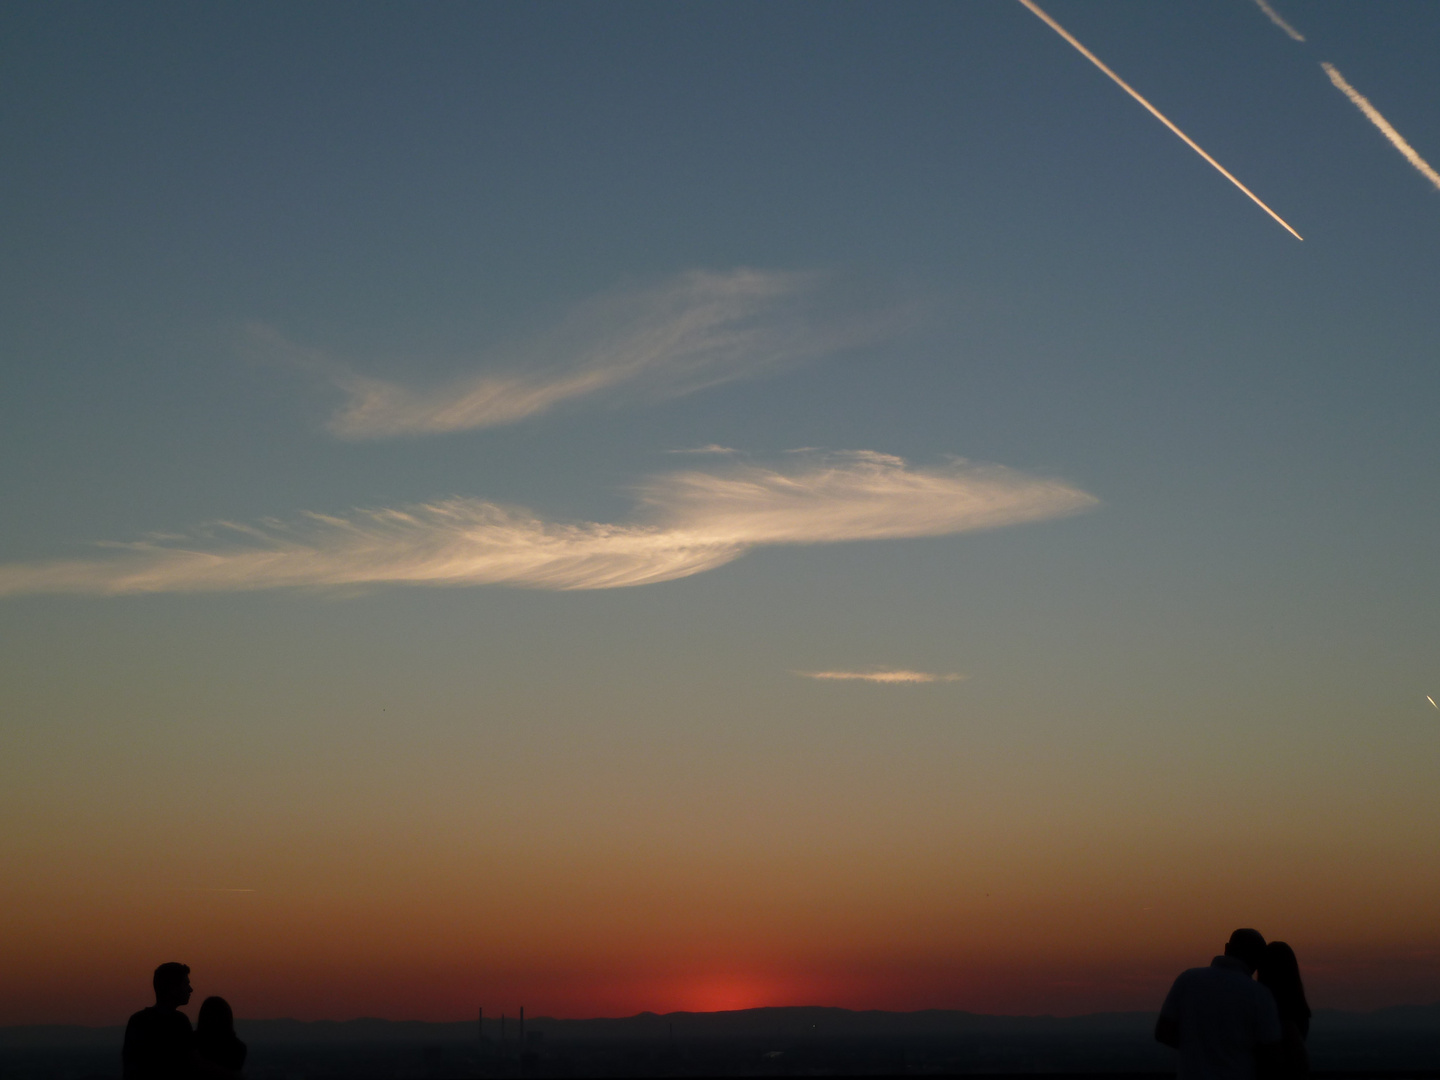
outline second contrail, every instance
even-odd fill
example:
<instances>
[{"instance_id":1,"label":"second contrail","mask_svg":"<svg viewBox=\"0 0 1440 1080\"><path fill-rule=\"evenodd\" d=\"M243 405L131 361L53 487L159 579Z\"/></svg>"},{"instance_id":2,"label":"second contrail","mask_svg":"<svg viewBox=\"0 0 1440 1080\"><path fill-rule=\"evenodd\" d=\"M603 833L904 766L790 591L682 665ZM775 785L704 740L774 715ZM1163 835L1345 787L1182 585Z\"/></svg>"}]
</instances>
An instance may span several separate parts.
<instances>
[{"instance_id":1,"label":"second contrail","mask_svg":"<svg viewBox=\"0 0 1440 1080\"><path fill-rule=\"evenodd\" d=\"M1440 176L1384 117L1365 96L1359 93L1332 64L1323 61L1321 65L1335 87L1343 92L1384 135L1401 154L1438 189L1440 189Z\"/></svg>"},{"instance_id":2,"label":"second contrail","mask_svg":"<svg viewBox=\"0 0 1440 1080\"><path fill-rule=\"evenodd\" d=\"M1056 32L1130 95L1206 161L1229 180L1285 229L1299 240L1304 240L1290 225L1158 110L1044 11L1032 0L1018 0L1027 8Z\"/></svg>"},{"instance_id":3,"label":"second contrail","mask_svg":"<svg viewBox=\"0 0 1440 1080\"><path fill-rule=\"evenodd\" d=\"M1290 24L1265 0L1255 0L1256 4L1269 19L1295 41L1302 42L1306 40L1303 34Z\"/></svg>"}]
</instances>

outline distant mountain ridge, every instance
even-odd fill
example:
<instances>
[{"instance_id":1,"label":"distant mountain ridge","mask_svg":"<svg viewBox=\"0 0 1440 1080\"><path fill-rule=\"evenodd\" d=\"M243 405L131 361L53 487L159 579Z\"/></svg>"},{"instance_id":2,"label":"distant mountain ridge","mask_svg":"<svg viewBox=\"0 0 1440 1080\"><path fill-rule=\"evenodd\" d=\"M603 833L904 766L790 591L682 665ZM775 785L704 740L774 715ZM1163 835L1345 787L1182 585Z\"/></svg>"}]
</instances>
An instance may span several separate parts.
<instances>
[{"instance_id":1,"label":"distant mountain ridge","mask_svg":"<svg viewBox=\"0 0 1440 1080\"><path fill-rule=\"evenodd\" d=\"M955 1010L925 1010L909 1012L794 1006L706 1013L678 1012L663 1014L644 1012L629 1017L584 1019L526 1018L527 1035L539 1034L546 1040L578 1041L723 1040L754 1038L897 1039L976 1035L1149 1035L1155 1012L1109 1012L1070 1017L988 1015ZM238 1035L253 1045L399 1043L452 1044L476 1039L476 1021L434 1022L359 1018L346 1021L236 1020ZM1313 1020L1312 1035L1411 1032L1440 1032L1440 1004L1399 1005L1364 1013L1318 1009ZM122 1026L28 1025L0 1027L0 1047L119 1046L124 1032ZM486 1016L486 1038L499 1037L498 1017ZM518 1022L511 1016L506 1033L512 1040L518 1033Z\"/></svg>"}]
</instances>

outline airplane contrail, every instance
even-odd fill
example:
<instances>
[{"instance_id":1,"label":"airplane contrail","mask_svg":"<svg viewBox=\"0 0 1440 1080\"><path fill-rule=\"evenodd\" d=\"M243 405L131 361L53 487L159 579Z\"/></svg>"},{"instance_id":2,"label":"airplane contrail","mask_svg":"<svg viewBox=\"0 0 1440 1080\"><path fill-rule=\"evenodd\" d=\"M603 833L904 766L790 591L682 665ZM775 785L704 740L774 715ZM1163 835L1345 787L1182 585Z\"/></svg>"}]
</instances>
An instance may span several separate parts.
<instances>
[{"instance_id":1,"label":"airplane contrail","mask_svg":"<svg viewBox=\"0 0 1440 1080\"><path fill-rule=\"evenodd\" d=\"M1302 42L1306 40L1303 34L1286 21L1266 0L1255 0L1256 4L1269 19L1295 41Z\"/></svg>"},{"instance_id":2,"label":"airplane contrail","mask_svg":"<svg viewBox=\"0 0 1440 1080\"><path fill-rule=\"evenodd\" d=\"M1299 240L1304 240L1298 232L1196 143L1044 11L1032 0L1018 0L1027 8L1055 31L1137 101L1206 161L1229 180L1278 223Z\"/></svg>"},{"instance_id":3,"label":"airplane contrail","mask_svg":"<svg viewBox=\"0 0 1440 1080\"><path fill-rule=\"evenodd\" d=\"M1342 91L1385 136L1407 160L1440 190L1440 173L1430 166L1379 112L1368 99L1355 90L1334 66L1327 62L1322 62L1321 66L1334 86Z\"/></svg>"},{"instance_id":4,"label":"airplane contrail","mask_svg":"<svg viewBox=\"0 0 1440 1080\"><path fill-rule=\"evenodd\" d=\"M253 888L204 887L192 887L187 891L203 891L215 893L254 893L258 891Z\"/></svg>"},{"instance_id":5,"label":"airplane contrail","mask_svg":"<svg viewBox=\"0 0 1440 1080\"><path fill-rule=\"evenodd\" d=\"M1440 710L1440 705L1438 705L1433 698L1426 694L1427 699L1432 705L1434 707Z\"/></svg>"}]
</instances>

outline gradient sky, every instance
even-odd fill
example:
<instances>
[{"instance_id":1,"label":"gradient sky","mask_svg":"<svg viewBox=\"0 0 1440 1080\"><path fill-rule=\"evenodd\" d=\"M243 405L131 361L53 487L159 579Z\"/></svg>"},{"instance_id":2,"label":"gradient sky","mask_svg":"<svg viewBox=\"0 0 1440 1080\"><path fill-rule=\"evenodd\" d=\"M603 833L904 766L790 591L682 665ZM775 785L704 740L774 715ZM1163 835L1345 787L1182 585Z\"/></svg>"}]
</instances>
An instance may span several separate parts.
<instances>
[{"instance_id":1,"label":"gradient sky","mask_svg":"<svg viewBox=\"0 0 1440 1080\"><path fill-rule=\"evenodd\" d=\"M770 3L713 4L7 4L0 8L0 345L0 1022L117 1022L144 1002L153 965L178 958L243 1016L458 1018L502 1010L568 1016L789 1004L1023 1012L1154 1008L1177 970L1207 960L1237 924L1293 943L1317 1006L1364 1007L1440 999L1440 679L1436 544L1440 531L1440 192L1325 72L1327 62L1432 166L1440 161L1440 5L1273 1L1299 42L1250 1L1043 3L1046 10L1305 237L1297 241L1018 2Z\"/></svg>"}]
</instances>

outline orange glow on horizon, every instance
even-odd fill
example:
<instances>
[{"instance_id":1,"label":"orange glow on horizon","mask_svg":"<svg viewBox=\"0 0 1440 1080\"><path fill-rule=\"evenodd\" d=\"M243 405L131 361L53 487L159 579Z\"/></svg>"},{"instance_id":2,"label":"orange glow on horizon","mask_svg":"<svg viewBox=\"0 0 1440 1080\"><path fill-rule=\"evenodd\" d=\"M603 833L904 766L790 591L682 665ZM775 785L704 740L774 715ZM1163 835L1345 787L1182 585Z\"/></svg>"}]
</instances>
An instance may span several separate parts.
<instances>
[{"instance_id":1,"label":"orange glow on horizon","mask_svg":"<svg viewBox=\"0 0 1440 1080\"><path fill-rule=\"evenodd\" d=\"M665 1011L711 1012L743 1010L792 1003L785 987L776 980L742 976L723 976L699 979L692 983L678 987L675 992L667 996L673 1003L672 1008Z\"/></svg>"}]
</instances>

